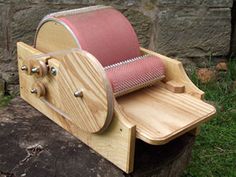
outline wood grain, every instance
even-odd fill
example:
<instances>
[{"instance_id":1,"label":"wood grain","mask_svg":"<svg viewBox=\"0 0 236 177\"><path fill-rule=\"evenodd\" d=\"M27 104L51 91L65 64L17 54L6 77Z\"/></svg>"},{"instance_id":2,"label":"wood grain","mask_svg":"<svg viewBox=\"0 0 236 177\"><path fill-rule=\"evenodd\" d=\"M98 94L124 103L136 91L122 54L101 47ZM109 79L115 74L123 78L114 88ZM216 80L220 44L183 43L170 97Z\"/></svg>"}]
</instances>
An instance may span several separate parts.
<instances>
[{"instance_id":1,"label":"wood grain","mask_svg":"<svg viewBox=\"0 0 236 177\"><path fill-rule=\"evenodd\" d=\"M59 113L50 107L47 103L54 104L57 108L62 104L57 102L58 98L53 96L49 94L44 99L40 99L34 95L30 94L30 86L38 79L27 74L19 69L20 89L20 93L22 98L38 110L44 114L49 118L86 144L121 169L127 173L133 172L134 151L135 147L135 134L136 130L134 125L130 124L127 120L124 114L119 108L119 107L115 101L114 108L115 112L114 113L113 118L108 128L101 133L96 134L85 132L80 129L70 120L64 117ZM41 54L41 52L23 43L17 43L18 59L18 67L21 68L23 61L26 56L31 56L35 54ZM59 90L56 78L49 75L40 80L45 84L47 89L54 89L54 94L59 95ZM59 67L61 63L56 59L51 58L48 62L50 66ZM45 99L48 101L45 103Z\"/></svg>"},{"instance_id":2,"label":"wood grain","mask_svg":"<svg viewBox=\"0 0 236 177\"><path fill-rule=\"evenodd\" d=\"M153 86L127 95L116 99L117 100L123 111L127 115L127 119L131 122L129 123L136 125L136 137L139 138L148 143L157 145L160 144L164 144L181 135L195 128L215 114L215 108L212 106L186 93L174 93L167 90L163 84L157 84Z\"/></svg>"},{"instance_id":3,"label":"wood grain","mask_svg":"<svg viewBox=\"0 0 236 177\"><path fill-rule=\"evenodd\" d=\"M179 83L173 80L169 80L171 81L167 81L165 84L166 88L165 86L166 89L175 93L183 93L185 91L185 87L184 84Z\"/></svg>"},{"instance_id":4,"label":"wood grain","mask_svg":"<svg viewBox=\"0 0 236 177\"><path fill-rule=\"evenodd\" d=\"M68 115L79 128L87 132L94 133L100 132L106 129L111 121L113 114L113 95L111 87L104 70L100 63L90 54L86 52L81 50L77 50L66 55L60 62L58 70L57 82L59 86L59 92L60 100L57 101L61 103L59 109ZM74 94L77 90L82 90L83 94L83 97L75 97Z\"/></svg>"},{"instance_id":5,"label":"wood grain","mask_svg":"<svg viewBox=\"0 0 236 177\"><path fill-rule=\"evenodd\" d=\"M148 143L156 145L164 144L187 132L197 132L199 125L209 119L215 112L215 108L201 100L203 92L194 85L187 76L181 63L169 58L142 48L142 51L158 56L163 60L166 68L166 82L174 81L185 87L184 93L174 93L166 89L166 84L161 82L153 86L125 95L114 100L114 114L110 124L105 122L103 129L102 123L110 119L103 119L105 114L109 114L109 104L106 98L114 99L102 67L94 57L88 53L83 51L75 51L63 58L60 57L47 59L49 68L54 67L58 70L57 76L47 75L43 78L34 77L20 70L19 71L21 97L37 109L99 153L123 170L128 173L132 171L133 167L135 138L138 138ZM24 59L32 55L41 53L41 52L29 46L22 43L18 43L18 60L19 68L23 65ZM30 93L31 85L40 80L45 86L47 93L44 98L39 98ZM73 93L80 88L85 89L84 97L80 98L73 97ZM104 130L98 134L91 133L86 130L96 130L96 129ZM100 110L105 110L102 114ZM92 119L95 115L96 119ZM85 128L85 132L82 128Z\"/></svg>"},{"instance_id":6,"label":"wood grain","mask_svg":"<svg viewBox=\"0 0 236 177\"><path fill-rule=\"evenodd\" d=\"M50 68L55 67L58 73L56 76L54 76L43 78L46 89L47 94L47 98L45 101L49 101L48 106L51 102L51 108L55 107L55 110L59 111L66 118L72 121L77 127L86 132L95 133L101 132L106 129L111 121L113 114L113 95L112 90L108 81L104 70L100 63L91 55L86 52L81 50L77 50L68 54L58 62L57 60L49 59L47 63L54 63L54 65L48 67ZM82 98L73 96L75 91L82 89L84 95ZM54 79L54 82L50 81Z\"/></svg>"},{"instance_id":7,"label":"wood grain","mask_svg":"<svg viewBox=\"0 0 236 177\"><path fill-rule=\"evenodd\" d=\"M46 53L55 51L71 49L72 48L81 48L77 44L71 33L60 23L55 21L46 21L45 24L40 27L40 31L38 28L38 32L36 35L34 44L36 48L42 52Z\"/></svg>"},{"instance_id":8,"label":"wood grain","mask_svg":"<svg viewBox=\"0 0 236 177\"><path fill-rule=\"evenodd\" d=\"M150 54L159 57L164 63L166 69L165 72L165 81L167 82L171 80L173 80L184 85L185 87L185 92L197 98L202 99L204 95L204 92L202 91L194 85L187 75L181 62L178 61L165 56L155 52L148 50L149 49L140 48L141 52L144 54Z\"/></svg>"}]
</instances>

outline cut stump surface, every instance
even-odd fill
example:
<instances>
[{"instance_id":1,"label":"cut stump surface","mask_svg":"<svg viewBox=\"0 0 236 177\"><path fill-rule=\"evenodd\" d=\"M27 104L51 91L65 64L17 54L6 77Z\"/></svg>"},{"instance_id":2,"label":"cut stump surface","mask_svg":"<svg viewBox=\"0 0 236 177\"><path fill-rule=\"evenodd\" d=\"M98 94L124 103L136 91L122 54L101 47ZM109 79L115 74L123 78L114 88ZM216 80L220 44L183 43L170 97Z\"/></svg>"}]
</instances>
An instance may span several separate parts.
<instances>
[{"instance_id":1,"label":"cut stump surface","mask_svg":"<svg viewBox=\"0 0 236 177\"><path fill-rule=\"evenodd\" d=\"M6 107L0 109L0 137L1 141L0 146L0 177L16 177L21 176L30 177L34 176L39 177L51 176L64 177L111 177L123 177L127 176L138 177L176 177L181 175L190 160L192 147L195 139L191 134L186 134L175 140L165 145L159 146L149 145L139 140L136 141L136 146L134 172L131 174L126 174L74 137L61 128L25 102L21 98L17 97Z\"/></svg>"}]
</instances>

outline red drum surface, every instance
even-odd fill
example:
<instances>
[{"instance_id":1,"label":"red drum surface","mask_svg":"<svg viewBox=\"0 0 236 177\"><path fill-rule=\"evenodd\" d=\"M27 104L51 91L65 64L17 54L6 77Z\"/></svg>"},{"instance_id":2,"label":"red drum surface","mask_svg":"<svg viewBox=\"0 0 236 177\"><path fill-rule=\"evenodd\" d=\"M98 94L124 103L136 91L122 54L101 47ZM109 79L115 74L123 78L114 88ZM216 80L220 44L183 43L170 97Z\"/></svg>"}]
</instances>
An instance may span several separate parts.
<instances>
[{"instance_id":1,"label":"red drum surface","mask_svg":"<svg viewBox=\"0 0 236 177\"><path fill-rule=\"evenodd\" d=\"M140 52L138 40L136 34L128 20L118 11L112 8L107 8L103 9L99 9L92 11L84 13L80 13L75 15L63 16L58 18L70 27L77 38L79 42L82 49L87 51L95 56L101 63L104 66L110 65L127 59L136 57L140 56Z\"/></svg>"},{"instance_id":2,"label":"red drum surface","mask_svg":"<svg viewBox=\"0 0 236 177\"><path fill-rule=\"evenodd\" d=\"M49 20L53 20L58 21L70 31L77 42L79 47L95 56L103 66L106 71L114 92L120 95L139 89L153 83L158 80L164 77L164 66L160 58L152 56L141 56L140 48L136 34L128 20L118 11L110 7L99 7L96 6L85 9L78 9L51 14L45 17L42 22Z\"/></svg>"}]
</instances>

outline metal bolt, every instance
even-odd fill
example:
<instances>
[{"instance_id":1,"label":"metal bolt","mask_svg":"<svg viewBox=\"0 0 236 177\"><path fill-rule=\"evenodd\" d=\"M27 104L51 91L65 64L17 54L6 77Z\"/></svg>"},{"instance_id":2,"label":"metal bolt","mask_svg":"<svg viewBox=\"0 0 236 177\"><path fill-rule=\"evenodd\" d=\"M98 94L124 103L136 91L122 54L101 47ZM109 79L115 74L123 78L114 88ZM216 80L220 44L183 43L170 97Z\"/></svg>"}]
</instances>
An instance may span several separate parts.
<instances>
[{"instance_id":1,"label":"metal bolt","mask_svg":"<svg viewBox=\"0 0 236 177\"><path fill-rule=\"evenodd\" d=\"M56 76L57 72L57 69L55 67L51 67L50 71L53 76Z\"/></svg>"},{"instance_id":2,"label":"metal bolt","mask_svg":"<svg viewBox=\"0 0 236 177\"><path fill-rule=\"evenodd\" d=\"M38 73L39 72L39 68L35 67L31 69L31 72L34 73Z\"/></svg>"},{"instance_id":3,"label":"metal bolt","mask_svg":"<svg viewBox=\"0 0 236 177\"><path fill-rule=\"evenodd\" d=\"M37 90L38 89L34 88L29 91L33 94L37 94Z\"/></svg>"},{"instance_id":4,"label":"metal bolt","mask_svg":"<svg viewBox=\"0 0 236 177\"><path fill-rule=\"evenodd\" d=\"M75 92L74 91L74 96L77 97L81 97L82 99L83 95L83 90L81 90L83 89L79 90Z\"/></svg>"},{"instance_id":5,"label":"metal bolt","mask_svg":"<svg viewBox=\"0 0 236 177\"><path fill-rule=\"evenodd\" d=\"M22 71L27 71L28 69L26 65L23 65L21 68Z\"/></svg>"}]
</instances>

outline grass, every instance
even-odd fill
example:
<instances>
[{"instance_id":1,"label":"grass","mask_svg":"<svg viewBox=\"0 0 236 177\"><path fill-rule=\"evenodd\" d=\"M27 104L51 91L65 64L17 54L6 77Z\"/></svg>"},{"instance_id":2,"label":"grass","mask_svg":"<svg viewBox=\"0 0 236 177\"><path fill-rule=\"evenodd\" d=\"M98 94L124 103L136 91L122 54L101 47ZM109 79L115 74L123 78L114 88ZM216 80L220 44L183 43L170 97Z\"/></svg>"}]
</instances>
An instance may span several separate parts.
<instances>
[{"instance_id":1,"label":"grass","mask_svg":"<svg viewBox=\"0 0 236 177\"><path fill-rule=\"evenodd\" d=\"M197 79L195 71L191 73L190 76L192 80L199 88L205 92L205 99L208 100L214 104L217 110L216 116L210 121L202 126L200 135L196 137L196 142L193 149L192 160L190 164L186 170L183 176L186 177L236 177L236 60L230 60L228 64L228 72L216 72L216 79L206 84L203 84Z\"/></svg>"}]
</instances>

